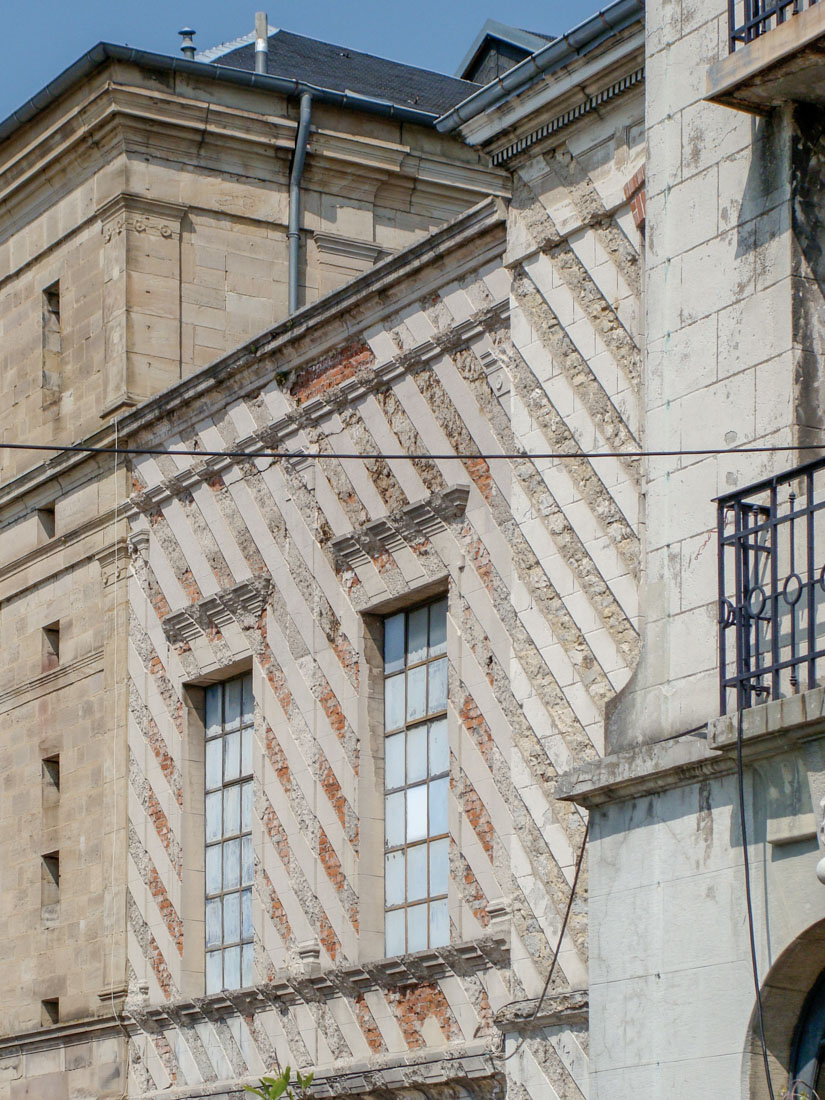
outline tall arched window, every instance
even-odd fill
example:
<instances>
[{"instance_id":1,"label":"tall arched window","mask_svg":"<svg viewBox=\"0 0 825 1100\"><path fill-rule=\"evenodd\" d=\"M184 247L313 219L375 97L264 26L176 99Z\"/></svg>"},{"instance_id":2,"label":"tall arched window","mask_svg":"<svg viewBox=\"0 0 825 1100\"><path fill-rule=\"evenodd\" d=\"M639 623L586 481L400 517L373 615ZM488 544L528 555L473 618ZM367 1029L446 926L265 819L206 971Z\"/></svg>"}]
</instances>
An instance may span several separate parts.
<instances>
[{"instance_id":1,"label":"tall arched window","mask_svg":"<svg viewBox=\"0 0 825 1100\"><path fill-rule=\"evenodd\" d=\"M825 1097L825 971L819 977L805 1000L794 1037L791 1064L791 1080L796 1087L793 1092L794 1097L814 1093L820 1097Z\"/></svg>"}]
</instances>

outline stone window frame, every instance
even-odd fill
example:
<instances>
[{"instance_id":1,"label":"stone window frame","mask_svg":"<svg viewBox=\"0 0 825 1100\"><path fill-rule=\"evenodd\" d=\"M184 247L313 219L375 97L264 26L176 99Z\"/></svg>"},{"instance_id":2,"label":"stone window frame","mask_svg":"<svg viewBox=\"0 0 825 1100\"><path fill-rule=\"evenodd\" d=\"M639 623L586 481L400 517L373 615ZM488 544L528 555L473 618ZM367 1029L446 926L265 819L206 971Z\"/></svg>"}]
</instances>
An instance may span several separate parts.
<instances>
[{"instance_id":1,"label":"stone window frame","mask_svg":"<svg viewBox=\"0 0 825 1100\"><path fill-rule=\"evenodd\" d=\"M388 599L385 595L361 605L363 674L358 726L363 732L358 784L359 848L358 871L359 920L357 956L363 962L386 959L384 919L384 738L384 622L390 615L447 597L447 658L451 658L450 615L453 579L446 569L438 575L422 578L420 582L410 584L404 592ZM455 719L449 708L449 667L448 663L447 737L451 755L456 743ZM456 915L457 895L451 872L448 882L448 917L451 929ZM455 832L448 787L448 830L451 848Z\"/></svg>"}]
</instances>

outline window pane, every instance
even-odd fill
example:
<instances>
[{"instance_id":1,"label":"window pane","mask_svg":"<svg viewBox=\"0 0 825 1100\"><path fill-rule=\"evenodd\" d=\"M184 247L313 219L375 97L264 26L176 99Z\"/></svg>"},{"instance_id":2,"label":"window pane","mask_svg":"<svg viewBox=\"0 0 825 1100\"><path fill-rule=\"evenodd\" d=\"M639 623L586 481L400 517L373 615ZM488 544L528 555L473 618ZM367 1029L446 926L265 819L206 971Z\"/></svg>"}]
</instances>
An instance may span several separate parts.
<instances>
[{"instance_id":1,"label":"window pane","mask_svg":"<svg viewBox=\"0 0 825 1100\"><path fill-rule=\"evenodd\" d=\"M407 783L416 782L427 778L427 730L425 725L421 725L407 732Z\"/></svg>"},{"instance_id":2,"label":"window pane","mask_svg":"<svg viewBox=\"0 0 825 1100\"><path fill-rule=\"evenodd\" d=\"M244 836L242 840L242 882L244 885L251 884L254 880L254 859L252 841L252 836Z\"/></svg>"},{"instance_id":3,"label":"window pane","mask_svg":"<svg viewBox=\"0 0 825 1100\"><path fill-rule=\"evenodd\" d=\"M407 911L407 922L408 934L407 951L412 952L426 949L428 945L428 930L427 903L411 906Z\"/></svg>"},{"instance_id":4,"label":"window pane","mask_svg":"<svg viewBox=\"0 0 825 1100\"><path fill-rule=\"evenodd\" d=\"M429 733L429 775L436 775L449 771L449 750L447 736L447 719L443 718L429 724Z\"/></svg>"},{"instance_id":5,"label":"window pane","mask_svg":"<svg viewBox=\"0 0 825 1100\"><path fill-rule=\"evenodd\" d=\"M386 730L396 729L404 724L404 673L400 675L391 677L385 680L384 684L385 702L385 726Z\"/></svg>"},{"instance_id":6,"label":"window pane","mask_svg":"<svg viewBox=\"0 0 825 1100\"><path fill-rule=\"evenodd\" d=\"M222 977L222 951L215 951L207 954L206 961L206 994L217 992L223 988Z\"/></svg>"},{"instance_id":7,"label":"window pane","mask_svg":"<svg viewBox=\"0 0 825 1100\"><path fill-rule=\"evenodd\" d=\"M254 984L254 945L250 943L243 946L242 951L242 986L247 987Z\"/></svg>"},{"instance_id":8,"label":"window pane","mask_svg":"<svg viewBox=\"0 0 825 1100\"><path fill-rule=\"evenodd\" d=\"M387 847L393 847L404 843L405 835L405 825L404 816L405 796L404 791L387 796L385 800L385 837Z\"/></svg>"},{"instance_id":9,"label":"window pane","mask_svg":"<svg viewBox=\"0 0 825 1100\"><path fill-rule=\"evenodd\" d=\"M449 942L449 923L447 898L430 903L430 947L446 946Z\"/></svg>"},{"instance_id":10,"label":"window pane","mask_svg":"<svg viewBox=\"0 0 825 1100\"><path fill-rule=\"evenodd\" d=\"M239 900L240 896L237 892L223 896L224 942L229 943L240 941L240 909Z\"/></svg>"},{"instance_id":11,"label":"window pane","mask_svg":"<svg viewBox=\"0 0 825 1100\"><path fill-rule=\"evenodd\" d=\"M251 724L254 719L254 700L252 690L252 674L250 673L242 678L242 722L245 724Z\"/></svg>"},{"instance_id":12,"label":"window pane","mask_svg":"<svg viewBox=\"0 0 825 1100\"><path fill-rule=\"evenodd\" d=\"M225 698L224 703L224 722L226 730L237 729L240 723L242 696L241 679L228 680L224 685Z\"/></svg>"},{"instance_id":13,"label":"window pane","mask_svg":"<svg viewBox=\"0 0 825 1100\"><path fill-rule=\"evenodd\" d=\"M253 934L252 899L252 891L248 889L242 892L241 897L241 938L245 941L251 941Z\"/></svg>"},{"instance_id":14,"label":"window pane","mask_svg":"<svg viewBox=\"0 0 825 1100\"><path fill-rule=\"evenodd\" d=\"M422 665L410 670L407 674L407 721L411 722L422 717L427 713L426 698L426 687L427 665Z\"/></svg>"},{"instance_id":15,"label":"window pane","mask_svg":"<svg viewBox=\"0 0 825 1100\"><path fill-rule=\"evenodd\" d=\"M429 896L435 896L447 893L449 873L449 838L430 843L429 858L430 863L429 874Z\"/></svg>"},{"instance_id":16,"label":"window pane","mask_svg":"<svg viewBox=\"0 0 825 1100\"><path fill-rule=\"evenodd\" d=\"M404 624L405 616L403 612L384 620L384 656L385 674L397 671L404 667Z\"/></svg>"},{"instance_id":17,"label":"window pane","mask_svg":"<svg viewBox=\"0 0 825 1100\"><path fill-rule=\"evenodd\" d=\"M241 831L250 831L252 826L253 788L253 782L249 781L242 785L241 804Z\"/></svg>"},{"instance_id":18,"label":"window pane","mask_svg":"<svg viewBox=\"0 0 825 1100\"><path fill-rule=\"evenodd\" d=\"M240 886L240 841L236 839L228 842L223 845L223 866L224 888L229 889Z\"/></svg>"},{"instance_id":19,"label":"window pane","mask_svg":"<svg viewBox=\"0 0 825 1100\"><path fill-rule=\"evenodd\" d=\"M251 727L243 730L242 735L241 774L248 775L252 773L252 747L253 731Z\"/></svg>"},{"instance_id":20,"label":"window pane","mask_svg":"<svg viewBox=\"0 0 825 1100\"><path fill-rule=\"evenodd\" d=\"M213 736L221 732L222 708L222 696L223 692L222 685L218 684L207 688L205 692L205 720L207 736Z\"/></svg>"},{"instance_id":21,"label":"window pane","mask_svg":"<svg viewBox=\"0 0 825 1100\"><path fill-rule=\"evenodd\" d=\"M429 784L429 835L434 836L447 832L447 796L449 780L445 778Z\"/></svg>"},{"instance_id":22,"label":"window pane","mask_svg":"<svg viewBox=\"0 0 825 1100\"><path fill-rule=\"evenodd\" d=\"M221 911L221 898L209 899L206 906L206 943L207 947L220 945L222 938Z\"/></svg>"},{"instance_id":23,"label":"window pane","mask_svg":"<svg viewBox=\"0 0 825 1100\"><path fill-rule=\"evenodd\" d=\"M405 909L387 912L385 916L385 952L388 957L403 954L405 950Z\"/></svg>"},{"instance_id":24,"label":"window pane","mask_svg":"<svg viewBox=\"0 0 825 1100\"><path fill-rule=\"evenodd\" d=\"M428 712L431 713L446 709L447 701L447 659L443 658L427 666L429 670L429 693Z\"/></svg>"},{"instance_id":25,"label":"window pane","mask_svg":"<svg viewBox=\"0 0 825 1100\"><path fill-rule=\"evenodd\" d=\"M234 785L224 789L224 835L230 835L240 832L240 789L238 785Z\"/></svg>"},{"instance_id":26,"label":"window pane","mask_svg":"<svg viewBox=\"0 0 825 1100\"><path fill-rule=\"evenodd\" d=\"M385 740L385 788L391 789L405 785L405 765L404 761L405 741L405 733L401 733L390 737Z\"/></svg>"},{"instance_id":27,"label":"window pane","mask_svg":"<svg viewBox=\"0 0 825 1100\"><path fill-rule=\"evenodd\" d=\"M205 804L206 830L206 837L207 841L211 841L219 839L222 833L221 824L221 813L222 793L218 790L216 793L206 795Z\"/></svg>"},{"instance_id":28,"label":"window pane","mask_svg":"<svg viewBox=\"0 0 825 1100\"><path fill-rule=\"evenodd\" d=\"M409 613L408 624L408 653L407 664L413 664L426 659L427 653L428 627L428 608L425 606Z\"/></svg>"},{"instance_id":29,"label":"window pane","mask_svg":"<svg viewBox=\"0 0 825 1100\"><path fill-rule=\"evenodd\" d=\"M220 892L222 887L221 856L221 845L213 845L206 848L206 892L209 894Z\"/></svg>"},{"instance_id":30,"label":"window pane","mask_svg":"<svg viewBox=\"0 0 825 1100\"><path fill-rule=\"evenodd\" d=\"M226 782L237 779L240 774L240 733L236 732L224 736L224 781Z\"/></svg>"},{"instance_id":31,"label":"window pane","mask_svg":"<svg viewBox=\"0 0 825 1100\"><path fill-rule=\"evenodd\" d=\"M430 606L430 649L429 653L431 657L446 653L446 624L447 600L443 599Z\"/></svg>"},{"instance_id":32,"label":"window pane","mask_svg":"<svg viewBox=\"0 0 825 1100\"><path fill-rule=\"evenodd\" d=\"M224 951L224 989L235 989L240 988L240 947L233 947Z\"/></svg>"},{"instance_id":33,"label":"window pane","mask_svg":"<svg viewBox=\"0 0 825 1100\"><path fill-rule=\"evenodd\" d=\"M385 889L386 905L391 906L403 904L405 897L404 868L404 851L400 851L392 853L388 853L385 858Z\"/></svg>"},{"instance_id":34,"label":"window pane","mask_svg":"<svg viewBox=\"0 0 825 1100\"><path fill-rule=\"evenodd\" d=\"M427 844L421 844L407 849L407 900L418 900L427 896Z\"/></svg>"},{"instance_id":35,"label":"window pane","mask_svg":"<svg viewBox=\"0 0 825 1100\"><path fill-rule=\"evenodd\" d=\"M425 838L427 834L427 786L424 784L407 790L407 841L409 842Z\"/></svg>"},{"instance_id":36,"label":"window pane","mask_svg":"<svg viewBox=\"0 0 825 1100\"><path fill-rule=\"evenodd\" d=\"M221 786L222 780L222 742L219 737L206 743L205 761L206 785L206 790L212 790Z\"/></svg>"}]
</instances>

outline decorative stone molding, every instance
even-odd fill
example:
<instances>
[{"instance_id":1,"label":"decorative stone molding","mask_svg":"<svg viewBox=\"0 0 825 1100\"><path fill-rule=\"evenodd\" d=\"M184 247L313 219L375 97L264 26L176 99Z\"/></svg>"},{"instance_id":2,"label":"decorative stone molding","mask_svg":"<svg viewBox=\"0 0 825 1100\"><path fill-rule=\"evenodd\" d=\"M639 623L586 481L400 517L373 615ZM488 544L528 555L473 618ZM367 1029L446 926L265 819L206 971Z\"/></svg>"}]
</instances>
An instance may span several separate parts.
<instances>
[{"instance_id":1,"label":"decorative stone molding","mask_svg":"<svg viewBox=\"0 0 825 1100\"><path fill-rule=\"evenodd\" d=\"M181 221L187 207L155 200L128 193L123 193L114 197L97 211L104 240L106 244L128 231L160 237L167 240L179 238Z\"/></svg>"},{"instance_id":2,"label":"decorative stone molding","mask_svg":"<svg viewBox=\"0 0 825 1100\"><path fill-rule=\"evenodd\" d=\"M234 620L243 629L254 629L267 601L271 587L271 579L257 577L254 581L244 582L226 591L216 594L186 608L166 616L161 623L167 640L173 645L187 644L196 639L204 636L213 625L221 631Z\"/></svg>"},{"instance_id":3,"label":"decorative stone molding","mask_svg":"<svg viewBox=\"0 0 825 1100\"><path fill-rule=\"evenodd\" d=\"M387 249L373 242L368 242L341 236L321 231L315 231L313 235L314 242L321 256L328 255L358 261L364 264L373 264L393 254L392 250Z\"/></svg>"},{"instance_id":4,"label":"decorative stone molding","mask_svg":"<svg viewBox=\"0 0 825 1100\"><path fill-rule=\"evenodd\" d=\"M574 1024L588 1024L589 998L587 989L581 989L551 995L540 1000L535 998L518 1001L507 1005L495 1014L494 1023L501 1031L516 1031Z\"/></svg>"},{"instance_id":5,"label":"decorative stone molding","mask_svg":"<svg viewBox=\"0 0 825 1100\"><path fill-rule=\"evenodd\" d=\"M457 485L430 496L427 500L408 505L383 518L366 523L360 528L332 540L331 547L336 558L345 568L355 568L368 562L376 553L387 552L394 553L405 546L427 539L446 529L449 524L464 514L469 494L469 485Z\"/></svg>"},{"instance_id":6,"label":"decorative stone molding","mask_svg":"<svg viewBox=\"0 0 825 1100\"><path fill-rule=\"evenodd\" d=\"M138 556L147 561L148 557L151 539L150 532L144 528L135 530L128 536L127 543L129 552L133 557Z\"/></svg>"},{"instance_id":7,"label":"decorative stone molding","mask_svg":"<svg viewBox=\"0 0 825 1100\"><path fill-rule=\"evenodd\" d=\"M128 543L126 539L120 539L115 543L94 556L100 565L104 589L128 577L131 566Z\"/></svg>"}]
</instances>

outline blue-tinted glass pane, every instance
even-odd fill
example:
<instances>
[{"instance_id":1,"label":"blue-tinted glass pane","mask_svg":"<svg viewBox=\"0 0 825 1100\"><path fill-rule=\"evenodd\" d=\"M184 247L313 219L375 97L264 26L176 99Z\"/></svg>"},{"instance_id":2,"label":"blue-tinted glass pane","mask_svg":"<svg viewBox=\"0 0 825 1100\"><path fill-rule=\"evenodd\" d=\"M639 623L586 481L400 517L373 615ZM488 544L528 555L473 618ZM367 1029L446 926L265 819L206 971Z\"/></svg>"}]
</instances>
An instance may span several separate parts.
<instances>
[{"instance_id":1,"label":"blue-tinted glass pane","mask_svg":"<svg viewBox=\"0 0 825 1100\"><path fill-rule=\"evenodd\" d=\"M253 731L251 727L243 729L242 736L241 775L248 775L252 773L252 755Z\"/></svg>"},{"instance_id":2,"label":"blue-tinted glass pane","mask_svg":"<svg viewBox=\"0 0 825 1100\"><path fill-rule=\"evenodd\" d=\"M221 856L221 845L207 846L206 853L206 892L209 894L220 892L222 887Z\"/></svg>"},{"instance_id":3,"label":"blue-tinted glass pane","mask_svg":"<svg viewBox=\"0 0 825 1100\"><path fill-rule=\"evenodd\" d=\"M206 904L206 943L207 947L220 945L222 941L221 908L221 898L209 899Z\"/></svg>"},{"instance_id":4,"label":"blue-tinted glass pane","mask_svg":"<svg viewBox=\"0 0 825 1100\"><path fill-rule=\"evenodd\" d=\"M385 855L385 889L386 905L391 906L403 904L405 900L404 867L404 851L393 852Z\"/></svg>"},{"instance_id":5,"label":"blue-tinted glass pane","mask_svg":"<svg viewBox=\"0 0 825 1100\"><path fill-rule=\"evenodd\" d=\"M251 884L254 880L254 861L252 841L252 836L245 836L242 840L242 882L244 885Z\"/></svg>"},{"instance_id":6,"label":"blue-tinted glass pane","mask_svg":"<svg viewBox=\"0 0 825 1100\"><path fill-rule=\"evenodd\" d=\"M405 950L405 910L401 909L385 913L385 952L387 957L403 954Z\"/></svg>"},{"instance_id":7,"label":"blue-tinted glass pane","mask_svg":"<svg viewBox=\"0 0 825 1100\"><path fill-rule=\"evenodd\" d=\"M447 600L443 599L430 606L430 657L446 653L446 624Z\"/></svg>"},{"instance_id":8,"label":"blue-tinted glass pane","mask_svg":"<svg viewBox=\"0 0 825 1100\"><path fill-rule=\"evenodd\" d=\"M429 784L429 835L435 836L447 832L447 797L449 780L445 778Z\"/></svg>"},{"instance_id":9,"label":"blue-tinted glass pane","mask_svg":"<svg viewBox=\"0 0 825 1100\"><path fill-rule=\"evenodd\" d=\"M407 664L413 664L426 659L427 653L428 631L428 607L423 607L409 613L408 620L408 651Z\"/></svg>"},{"instance_id":10,"label":"blue-tinted glass pane","mask_svg":"<svg viewBox=\"0 0 825 1100\"><path fill-rule=\"evenodd\" d=\"M242 678L242 723L247 724L253 723L254 718L254 702L252 690L252 674L250 673Z\"/></svg>"},{"instance_id":11,"label":"blue-tinted glass pane","mask_svg":"<svg viewBox=\"0 0 825 1100\"><path fill-rule=\"evenodd\" d=\"M238 893L223 896L224 942L225 943L237 942L240 938L240 897Z\"/></svg>"},{"instance_id":12,"label":"blue-tinted glass pane","mask_svg":"<svg viewBox=\"0 0 825 1100\"><path fill-rule=\"evenodd\" d=\"M238 784L224 789L224 835L230 835L240 832L240 789Z\"/></svg>"},{"instance_id":13,"label":"blue-tinted glass pane","mask_svg":"<svg viewBox=\"0 0 825 1100\"><path fill-rule=\"evenodd\" d=\"M404 759L405 743L405 735L403 732L385 739L385 785L387 789L403 786L405 781L405 763Z\"/></svg>"},{"instance_id":14,"label":"blue-tinted glass pane","mask_svg":"<svg viewBox=\"0 0 825 1100\"><path fill-rule=\"evenodd\" d=\"M240 988L241 983L240 970L240 947L233 947L224 951L224 988L229 990Z\"/></svg>"},{"instance_id":15,"label":"blue-tinted glass pane","mask_svg":"<svg viewBox=\"0 0 825 1100\"><path fill-rule=\"evenodd\" d=\"M223 847L223 872L225 889L231 889L240 886L240 841L236 839L225 843Z\"/></svg>"},{"instance_id":16,"label":"blue-tinted glass pane","mask_svg":"<svg viewBox=\"0 0 825 1100\"><path fill-rule=\"evenodd\" d=\"M412 952L426 949L428 945L428 929L427 902L419 905L411 906L407 911L407 951Z\"/></svg>"},{"instance_id":17,"label":"blue-tinted glass pane","mask_svg":"<svg viewBox=\"0 0 825 1100\"><path fill-rule=\"evenodd\" d=\"M385 673L396 672L404 667L404 614L400 613L385 620L384 627L384 657Z\"/></svg>"},{"instance_id":18,"label":"blue-tinted glass pane","mask_svg":"<svg viewBox=\"0 0 825 1100\"><path fill-rule=\"evenodd\" d=\"M436 775L449 771L449 751L447 733L447 719L443 718L430 723L429 731L429 775Z\"/></svg>"},{"instance_id":19,"label":"blue-tinted glass pane","mask_svg":"<svg viewBox=\"0 0 825 1100\"><path fill-rule=\"evenodd\" d=\"M253 786L252 780L242 785L241 802L241 832L250 831L252 826Z\"/></svg>"},{"instance_id":20,"label":"blue-tinted glass pane","mask_svg":"<svg viewBox=\"0 0 825 1100\"><path fill-rule=\"evenodd\" d=\"M427 713L426 688L427 666L422 665L408 671L407 676L407 721L411 722L421 718Z\"/></svg>"},{"instance_id":21,"label":"blue-tinted glass pane","mask_svg":"<svg viewBox=\"0 0 825 1100\"><path fill-rule=\"evenodd\" d=\"M219 950L213 952L207 953L206 960L206 994L218 992L223 988L222 975L222 952Z\"/></svg>"},{"instance_id":22,"label":"blue-tinted glass pane","mask_svg":"<svg viewBox=\"0 0 825 1100\"><path fill-rule=\"evenodd\" d=\"M218 840L221 836L221 814L222 794L220 790L214 793L206 795L205 804L206 830L206 837L207 841Z\"/></svg>"},{"instance_id":23,"label":"blue-tinted glass pane","mask_svg":"<svg viewBox=\"0 0 825 1100\"><path fill-rule=\"evenodd\" d=\"M404 814L405 800L405 795L403 791L385 797L385 838L387 847L393 847L404 843L405 835L405 818Z\"/></svg>"},{"instance_id":24,"label":"blue-tinted glass pane","mask_svg":"<svg viewBox=\"0 0 825 1100\"><path fill-rule=\"evenodd\" d=\"M241 897L241 938L245 941L251 941L253 934L252 899L252 891L248 889L242 892Z\"/></svg>"},{"instance_id":25,"label":"blue-tinted glass pane","mask_svg":"<svg viewBox=\"0 0 825 1100\"><path fill-rule=\"evenodd\" d=\"M428 665L429 673L429 689L428 712L431 713L446 709L447 701L447 667L448 663L445 657Z\"/></svg>"},{"instance_id":26,"label":"blue-tinted glass pane","mask_svg":"<svg viewBox=\"0 0 825 1100\"><path fill-rule=\"evenodd\" d=\"M429 858L430 862L430 875L429 896L435 896L447 893L449 874L449 839L445 838L430 844Z\"/></svg>"},{"instance_id":27,"label":"blue-tinted glass pane","mask_svg":"<svg viewBox=\"0 0 825 1100\"><path fill-rule=\"evenodd\" d=\"M213 736L221 732L222 712L222 698L223 692L222 685L218 684L207 688L205 692L205 712L207 736Z\"/></svg>"},{"instance_id":28,"label":"blue-tinted glass pane","mask_svg":"<svg viewBox=\"0 0 825 1100\"><path fill-rule=\"evenodd\" d=\"M407 732L407 783L419 782L427 777L427 730L426 725L421 725Z\"/></svg>"},{"instance_id":29,"label":"blue-tinted glass pane","mask_svg":"<svg viewBox=\"0 0 825 1100\"><path fill-rule=\"evenodd\" d=\"M242 987L247 987L254 984L254 945L250 943L242 946Z\"/></svg>"},{"instance_id":30,"label":"blue-tinted glass pane","mask_svg":"<svg viewBox=\"0 0 825 1100\"><path fill-rule=\"evenodd\" d=\"M411 901L427 897L427 844L420 844L407 849L407 898Z\"/></svg>"},{"instance_id":31,"label":"blue-tinted glass pane","mask_svg":"<svg viewBox=\"0 0 825 1100\"><path fill-rule=\"evenodd\" d=\"M220 737L206 742L205 760L206 790L213 790L221 786L222 780L222 742Z\"/></svg>"},{"instance_id":32,"label":"blue-tinted glass pane","mask_svg":"<svg viewBox=\"0 0 825 1100\"><path fill-rule=\"evenodd\" d=\"M407 841L410 842L427 837L427 787L425 783L420 786L411 788L407 792Z\"/></svg>"},{"instance_id":33,"label":"blue-tinted glass pane","mask_svg":"<svg viewBox=\"0 0 825 1100\"><path fill-rule=\"evenodd\" d=\"M224 706L224 721L226 730L238 729L240 723L242 700L241 679L235 679L227 682L224 686L225 693Z\"/></svg>"},{"instance_id":34,"label":"blue-tinted glass pane","mask_svg":"<svg viewBox=\"0 0 825 1100\"><path fill-rule=\"evenodd\" d=\"M385 705L385 729L390 730L402 726L404 722L404 673L387 678L384 683Z\"/></svg>"},{"instance_id":35,"label":"blue-tinted glass pane","mask_svg":"<svg viewBox=\"0 0 825 1100\"><path fill-rule=\"evenodd\" d=\"M224 781L226 782L237 779L240 774L240 732L234 732L225 736L224 741Z\"/></svg>"},{"instance_id":36,"label":"blue-tinted glass pane","mask_svg":"<svg viewBox=\"0 0 825 1100\"><path fill-rule=\"evenodd\" d=\"M449 942L449 923L447 898L430 903L430 947L446 946Z\"/></svg>"}]
</instances>

